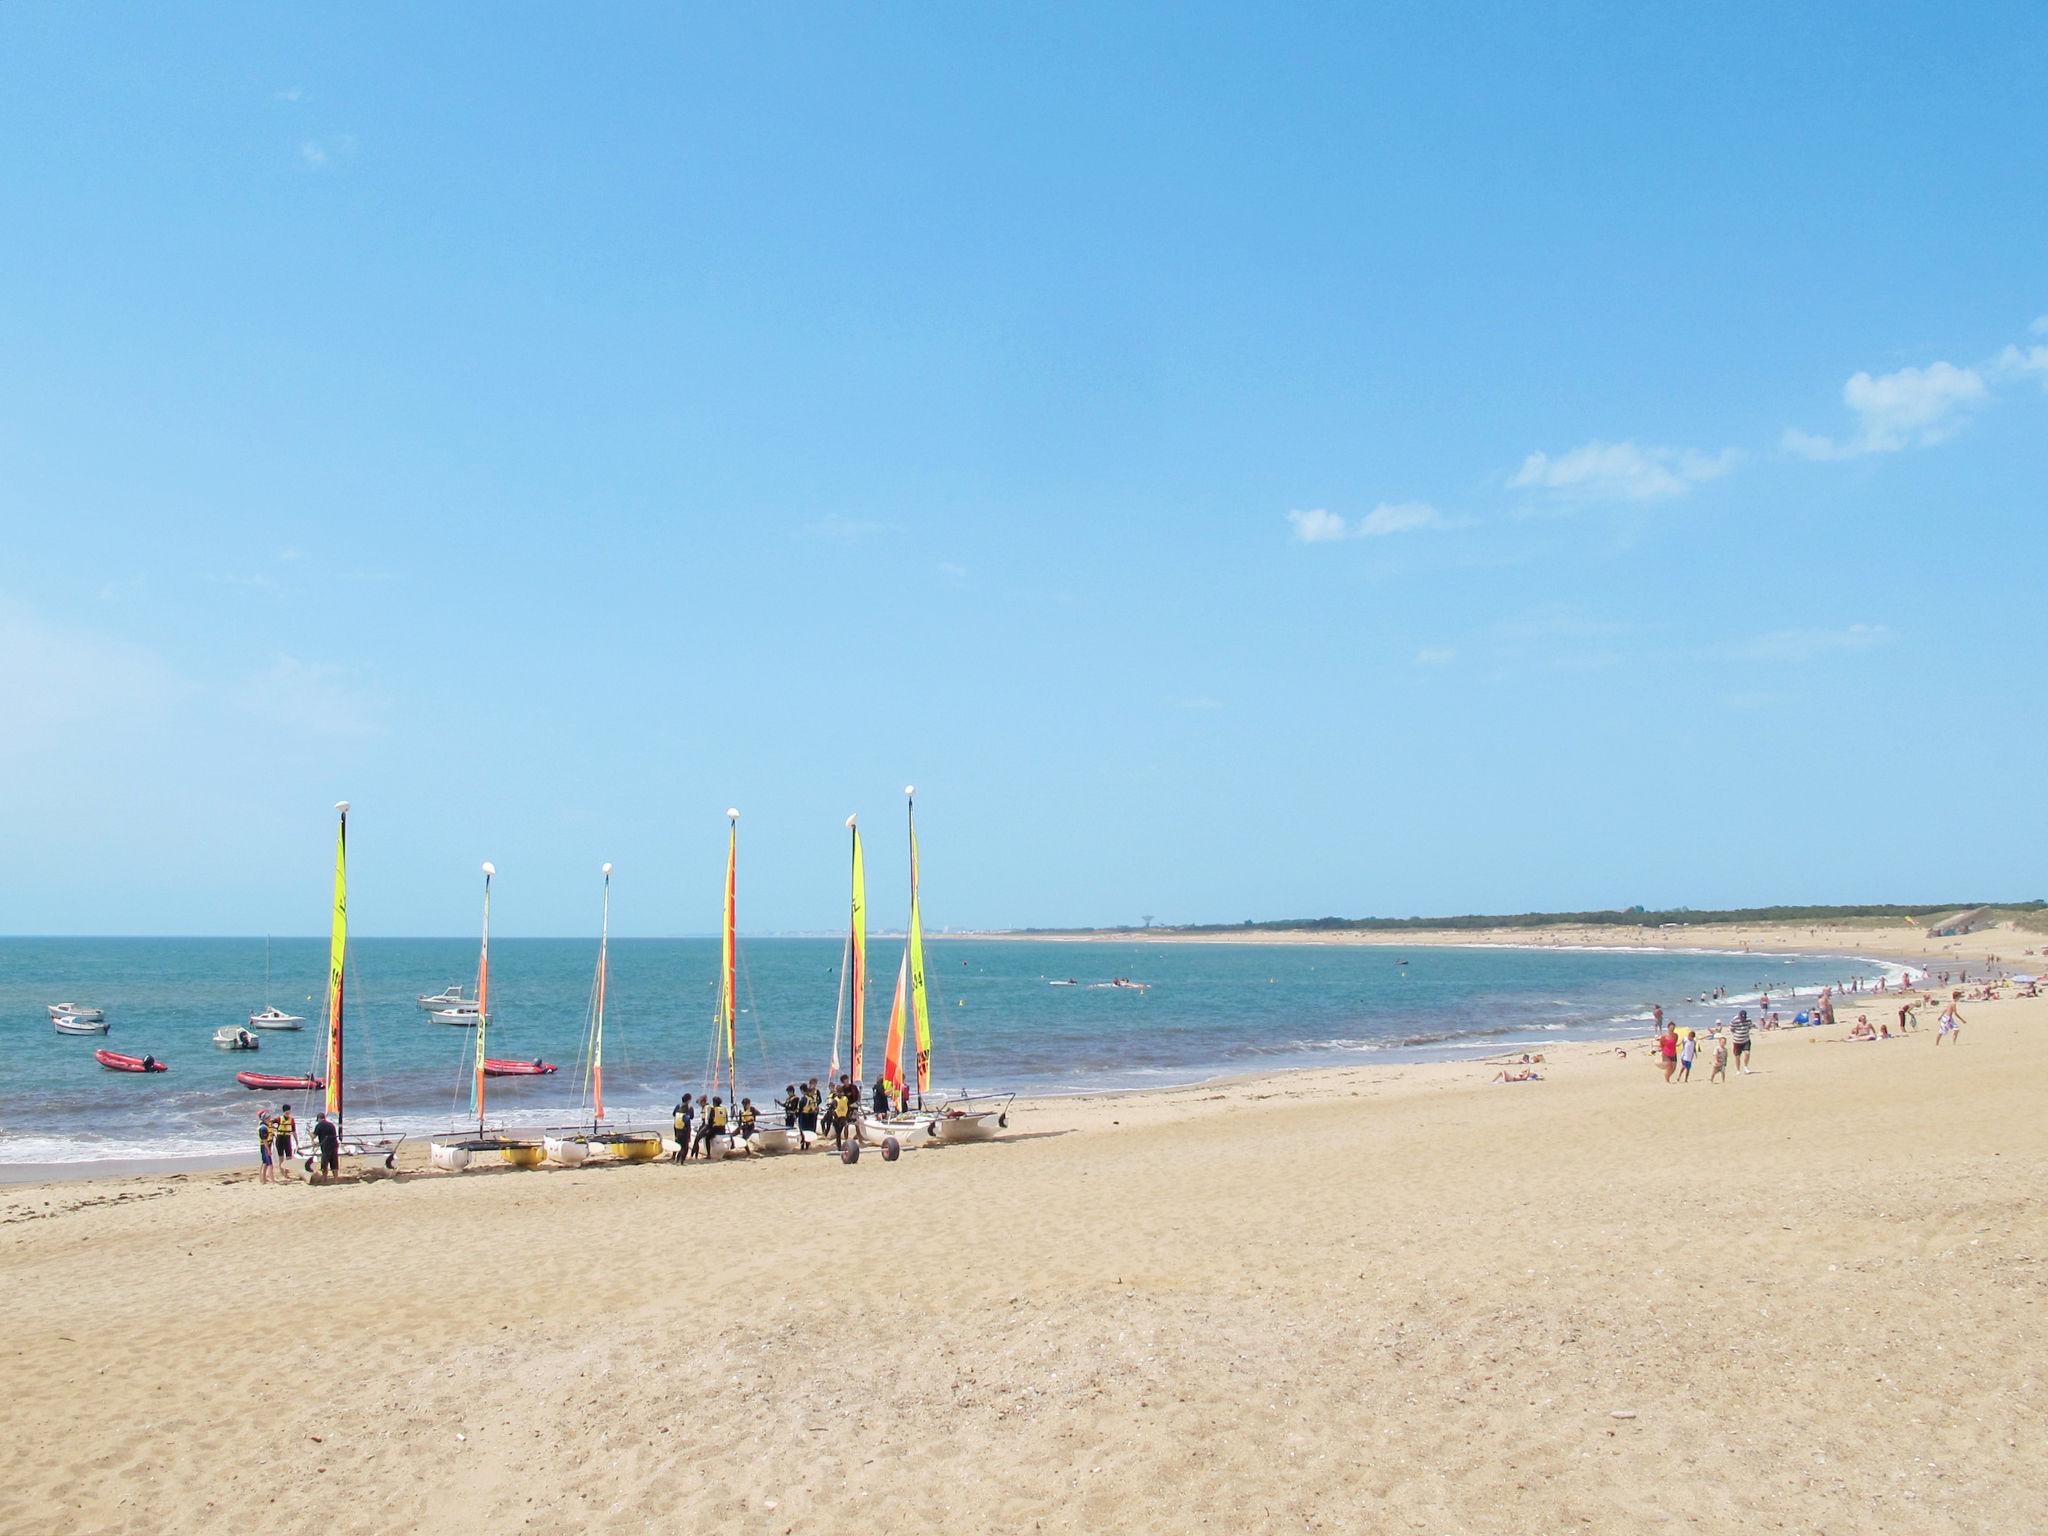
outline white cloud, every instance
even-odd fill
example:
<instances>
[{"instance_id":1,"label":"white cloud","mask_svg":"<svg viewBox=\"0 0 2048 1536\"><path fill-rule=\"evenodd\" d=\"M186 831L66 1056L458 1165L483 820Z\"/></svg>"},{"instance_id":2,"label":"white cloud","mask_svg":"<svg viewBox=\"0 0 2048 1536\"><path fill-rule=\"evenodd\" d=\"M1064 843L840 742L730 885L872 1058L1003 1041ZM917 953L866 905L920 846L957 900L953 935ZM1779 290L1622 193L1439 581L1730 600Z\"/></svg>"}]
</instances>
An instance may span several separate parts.
<instances>
[{"instance_id":1,"label":"white cloud","mask_svg":"<svg viewBox=\"0 0 2048 1536\"><path fill-rule=\"evenodd\" d=\"M334 163L352 158L356 147L356 139L351 135L334 135L323 138L301 140L299 147L299 157L307 168L315 170L323 169Z\"/></svg>"},{"instance_id":2,"label":"white cloud","mask_svg":"<svg viewBox=\"0 0 2048 1536\"><path fill-rule=\"evenodd\" d=\"M1697 450L1594 440L1554 457L1541 451L1531 453L1508 483L1511 488L1547 490L1557 500L1576 502L1657 502L1683 496L1700 484L1724 475L1739 462L1740 454L1733 448L1714 455Z\"/></svg>"},{"instance_id":3,"label":"white cloud","mask_svg":"<svg viewBox=\"0 0 2048 1536\"><path fill-rule=\"evenodd\" d=\"M305 93L302 87L294 86L274 91L272 100L279 103L294 104L304 101Z\"/></svg>"},{"instance_id":4,"label":"white cloud","mask_svg":"<svg viewBox=\"0 0 2048 1536\"><path fill-rule=\"evenodd\" d=\"M1358 520L1357 533L1364 537L1380 536L1432 527L1440 522L1436 509L1427 503L1416 502L1395 504L1382 503Z\"/></svg>"},{"instance_id":5,"label":"white cloud","mask_svg":"<svg viewBox=\"0 0 2048 1536\"><path fill-rule=\"evenodd\" d=\"M953 585L959 585L965 581L969 573L965 566L953 561L940 561L937 570L942 579Z\"/></svg>"},{"instance_id":6,"label":"white cloud","mask_svg":"<svg viewBox=\"0 0 2048 1536\"><path fill-rule=\"evenodd\" d=\"M1311 543L1339 540L1347 537L1348 530L1345 518L1324 509L1289 510L1287 517L1294 530L1294 537L1298 542Z\"/></svg>"},{"instance_id":7,"label":"white cloud","mask_svg":"<svg viewBox=\"0 0 2048 1536\"><path fill-rule=\"evenodd\" d=\"M2008 344L1999 355L1994 365L1997 372L2006 376L2040 375L2044 387L2048 387L2048 345L2032 345L2024 348Z\"/></svg>"},{"instance_id":8,"label":"white cloud","mask_svg":"<svg viewBox=\"0 0 2048 1536\"><path fill-rule=\"evenodd\" d=\"M1176 707L1184 711L1197 712L1213 712L1225 708L1221 701L1213 697L1202 695L1182 698L1176 701Z\"/></svg>"},{"instance_id":9,"label":"white cloud","mask_svg":"<svg viewBox=\"0 0 2048 1536\"><path fill-rule=\"evenodd\" d=\"M1891 637L1887 626L1855 623L1841 627L1790 628L1764 632L1722 647L1723 654L1747 660L1793 663L1809 661L1824 655L1863 651L1884 643Z\"/></svg>"},{"instance_id":10,"label":"white cloud","mask_svg":"<svg viewBox=\"0 0 2048 1536\"><path fill-rule=\"evenodd\" d=\"M1970 411L1984 402L1989 394L1983 376L1976 368L1960 368L1942 360L1921 368L1909 366L1881 376L1859 371L1844 384L1842 399L1857 419L1857 432L1843 441L1788 428L1782 440L1786 450L1811 459L1838 459L1935 445L1956 435Z\"/></svg>"},{"instance_id":11,"label":"white cloud","mask_svg":"<svg viewBox=\"0 0 2048 1536\"><path fill-rule=\"evenodd\" d=\"M2029 327L2031 334L2037 335L2048 336L2048 313L2036 318Z\"/></svg>"},{"instance_id":12,"label":"white cloud","mask_svg":"<svg viewBox=\"0 0 2048 1536\"><path fill-rule=\"evenodd\" d=\"M1435 508L1425 502L1381 503L1354 521L1325 509L1293 510L1286 514L1298 542L1313 543L1347 539L1379 537L1438 526L1443 522Z\"/></svg>"},{"instance_id":13,"label":"white cloud","mask_svg":"<svg viewBox=\"0 0 2048 1536\"><path fill-rule=\"evenodd\" d=\"M1415 660L1418 665L1427 666L1443 666L1449 664L1455 660L1457 653L1455 649L1448 647L1425 647L1417 652Z\"/></svg>"}]
</instances>

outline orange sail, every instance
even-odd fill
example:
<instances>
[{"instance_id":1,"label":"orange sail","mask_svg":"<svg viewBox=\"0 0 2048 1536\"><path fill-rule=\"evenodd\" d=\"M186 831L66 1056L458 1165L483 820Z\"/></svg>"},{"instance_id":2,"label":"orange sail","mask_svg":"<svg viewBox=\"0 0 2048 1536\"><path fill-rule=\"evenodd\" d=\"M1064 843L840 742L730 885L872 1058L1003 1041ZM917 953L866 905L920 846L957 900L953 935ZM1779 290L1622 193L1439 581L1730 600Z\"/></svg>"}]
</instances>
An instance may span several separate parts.
<instances>
[{"instance_id":1,"label":"orange sail","mask_svg":"<svg viewBox=\"0 0 2048 1536\"><path fill-rule=\"evenodd\" d=\"M904 1042L908 985L909 959L907 948L898 974L886 1038L883 1077L890 1085L898 1102L902 1101L905 1084L902 1055Z\"/></svg>"}]
</instances>

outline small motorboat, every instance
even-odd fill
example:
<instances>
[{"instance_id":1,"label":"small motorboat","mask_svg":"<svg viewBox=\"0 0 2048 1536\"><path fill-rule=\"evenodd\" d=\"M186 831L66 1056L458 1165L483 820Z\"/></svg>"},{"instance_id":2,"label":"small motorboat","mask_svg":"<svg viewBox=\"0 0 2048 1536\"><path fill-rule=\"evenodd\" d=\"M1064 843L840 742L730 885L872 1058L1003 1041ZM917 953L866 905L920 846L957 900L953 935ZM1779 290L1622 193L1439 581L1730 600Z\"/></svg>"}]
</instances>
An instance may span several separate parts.
<instances>
[{"instance_id":1,"label":"small motorboat","mask_svg":"<svg viewBox=\"0 0 2048 1536\"><path fill-rule=\"evenodd\" d=\"M74 1002L61 1002L46 1005L48 1012L52 1018L67 1017L86 1022L103 1022L105 1017L103 1009Z\"/></svg>"},{"instance_id":2,"label":"small motorboat","mask_svg":"<svg viewBox=\"0 0 2048 1536\"><path fill-rule=\"evenodd\" d=\"M213 1044L218 1048L231 1051L252 1051L260 1048L261 1040L245 1028L229 1025L217 1029L212 1036Z\"/></svg>"},{"instance_id":3,"label":"small motorboat","mask_svg":"<svg viewBox=\"0 0 2048 1536\"><path fill-rule=\"evenodd\" d=\"M471 1028L477 1027L479 1018L478 1006L472 1001L457 1006L433 1010L428 1015L430 1022L441 1025Z\"/></svg>"},{"instance_id":4,"label":"small motorboat","mask_svg":"<svg viewBox=\"0 0 2048 1536\"><path fill-rule=\"evenodd\" d=\"M135 1056L102 1049L94 1052L95 1059L104 1067L110 1070L131 1073L162 1073L168 1070L167 1064L159 1061L151 1055Z\"/></svg>"},{"instance_id":5,"label":"small motorboat","mask_svg":"<svg viewBox=\"0 0 2048 1536\"><path fill-rule=\"evenodd\" d=\"M459 984L448 987L439 993L419 995L415 1000L421 1009L430 1013L445 1009L466 1007L474 1011L476 1001L465 996L465 986Z\"/></svg>"},{"instance_id":6,"label":"small motorboat","mask_svg":"<svg viewBox=\"0 0 2048 1536\"><path fill-rule=\"evenodd\" d=\"M558 1069L556 1064L547 1063L543 1060L523 1061L506 1059L486 1058L483 1071L487 1077L536 1076L554 1074Z\"/></svg>"},{"instance_id":7,"label":"small motorboat","mask_svg":"<svg viewBox=\"0 0 2048 1536\"><path fill-rule=\"evenodd\" d=\"M105 1035L110 1027L103 1017L89 1018L66 1014L53 1015L53 1027L59 1034L76 1035Z\"/></svg>"},{"instance_id":8,"label":"small motorboat","mask_svg":"<svg viewBox=\"0 0 2048 1536\"><path fill-rule=\"evenodd\" d=\"M305 1022L304 1017L290 1014L272 1006L250 1015L247 1020L250 1027L257 1029L298 1031L302 1029Z\"/></svg>"},{"instance_id":9,"label":"small motorboat","mask_svg":"<svg viewBox=\"0 0 2048 1536\"><path fill-rule=\"evenodd\" d=\"M246 1088L252 1090L318 1090L325 1087L325 1080L317 1075L307 1074L302 1075L274 1074L245 1071L236 1074L236 1081Z\"/></svg>"}]
</instances>

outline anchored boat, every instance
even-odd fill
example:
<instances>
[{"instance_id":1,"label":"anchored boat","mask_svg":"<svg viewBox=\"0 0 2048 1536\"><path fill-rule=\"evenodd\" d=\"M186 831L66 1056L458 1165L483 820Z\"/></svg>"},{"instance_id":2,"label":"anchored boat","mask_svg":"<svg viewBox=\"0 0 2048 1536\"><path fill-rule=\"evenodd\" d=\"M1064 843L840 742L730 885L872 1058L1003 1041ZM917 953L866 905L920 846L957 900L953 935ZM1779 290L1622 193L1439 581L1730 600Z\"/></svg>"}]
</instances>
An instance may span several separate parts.
<instances>
[{"instance_id":1,"label":"anchored boat","mask_svg":"<svg viewBox=\"0 0 2048 1536\"><path fill-rule=\"evenodd\" d=\"M127 1073L162 1073L168 1070L167 1065L150 1055L138 1057L105 1049L94 1051L94 1058L104 1067L110 1070Z\"/></svg>"}]
</instances>

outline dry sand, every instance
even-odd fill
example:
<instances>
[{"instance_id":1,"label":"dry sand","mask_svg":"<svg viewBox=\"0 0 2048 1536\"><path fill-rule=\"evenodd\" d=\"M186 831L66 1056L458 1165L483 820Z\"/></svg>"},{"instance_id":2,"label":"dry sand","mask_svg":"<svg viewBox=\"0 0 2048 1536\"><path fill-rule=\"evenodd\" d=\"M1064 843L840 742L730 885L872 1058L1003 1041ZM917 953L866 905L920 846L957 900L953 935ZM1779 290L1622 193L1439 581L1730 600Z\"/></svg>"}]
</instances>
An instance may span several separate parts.
<instances>
[{"instance_id":1,"label":"dry sand","mask_svg":"<svg viewBox=\"0 0 2048 1536\"><path fill-rule=\"evenodd\" d=\"M1902 1044L1840 1045L1810 1030L1759 1035L1756 1076L1667 1087L1644 1052L1554 1051L1545 1082L1489 1086L1490 1065L1364 1068L1030 1108L1006 1143L875 1158L386 1178L327 1189L261 1187L251 1173L163 1175L0 1191L0 1310L8 1367L0 1423L0 1531L1178 1531L1183 1530L2016 1532L2048 1528L2046 1120L2048 1001L1967 1005L1963 1044L1936 1048L1933 1021Z\"/></svg>"}]
</instances>

